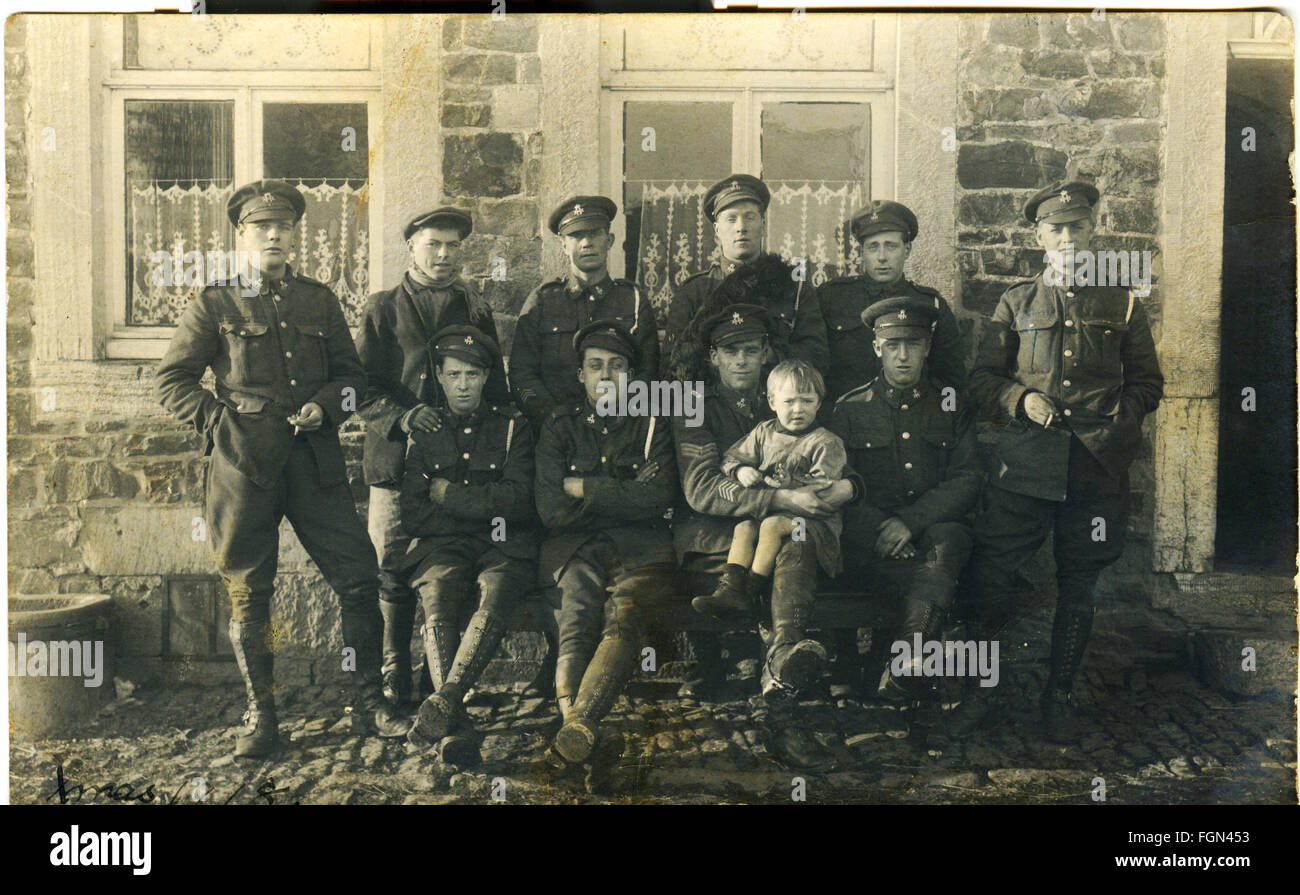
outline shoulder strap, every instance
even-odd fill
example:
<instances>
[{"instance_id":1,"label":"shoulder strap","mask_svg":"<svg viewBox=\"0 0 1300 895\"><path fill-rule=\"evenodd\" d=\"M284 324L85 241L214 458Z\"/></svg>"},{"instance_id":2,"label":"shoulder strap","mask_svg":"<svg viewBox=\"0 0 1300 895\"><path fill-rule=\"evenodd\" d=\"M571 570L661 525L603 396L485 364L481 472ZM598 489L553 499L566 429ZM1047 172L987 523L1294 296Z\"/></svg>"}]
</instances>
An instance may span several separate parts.
<instances>
[{"instance_id":1,"label":"shoulder strap","mask_svg":"<svg viewBox=\"0 0 1300 895\"><path fill-rule=\"evenodd\" d=\"M650 419L643 451L643 459L648 460L650 455L652 440L654 435L656 422L657 418L651 415Z\"/></svg>"}]
</instances>

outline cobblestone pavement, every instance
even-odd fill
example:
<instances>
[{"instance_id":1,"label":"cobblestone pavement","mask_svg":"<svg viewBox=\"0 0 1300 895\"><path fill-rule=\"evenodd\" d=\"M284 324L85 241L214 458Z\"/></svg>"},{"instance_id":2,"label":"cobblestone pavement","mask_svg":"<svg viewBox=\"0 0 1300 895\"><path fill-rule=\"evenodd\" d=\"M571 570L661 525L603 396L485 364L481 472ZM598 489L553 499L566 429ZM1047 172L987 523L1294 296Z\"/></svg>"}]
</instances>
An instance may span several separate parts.
<instances>
[{"instance_id":1,"label":"cobblestone pavement","mask_svg":"<svg viewBox=\"0 0 1300 895\"><path fill-rule=\"evenodd\" d=\"M242 711L242 688L193 686L137 691L105 707L77 739L11 743L11 799L14 804L58 802L58 764L68 800L89 803L120 801L178 802L399 804L505 803L789 803L801 793L808 803L1093 803L1097 777L1104 778L1107 804L1296 803L1295 709L1290 695L1230 700L1202 686L1176 659L1156 657L1134 662L1088 661L1076 691L1087 732L1077 746L1052 745L1038 733L1036 707L1046 672L1042 649L1005 650L986 724L959 742L940 733L909 737L902 711L875 701L822 695L804 700L778 717L757 699L757 660L740 659L717 702L677 699L677 683L643 675L631 683L603 729L623 733L625 749L601 794L588 793L581 769L555 769L545 755L557 726L550 701L520 700L511 687L486 687L473 694L468 710L481 736L482 765L464 769L446 766L431 753L411 753L403 742L356 735L339 687L316 685L294 688L280 699L281 752L270 762L237 762L231 757L233 729ZM811 765L792 766L786 745L800 734L817 741ZM1115 651L1102 632L1096 653L1103 658ZM1045 643L1045 624L1032 640Z\"/></svg>"}]
</instances>

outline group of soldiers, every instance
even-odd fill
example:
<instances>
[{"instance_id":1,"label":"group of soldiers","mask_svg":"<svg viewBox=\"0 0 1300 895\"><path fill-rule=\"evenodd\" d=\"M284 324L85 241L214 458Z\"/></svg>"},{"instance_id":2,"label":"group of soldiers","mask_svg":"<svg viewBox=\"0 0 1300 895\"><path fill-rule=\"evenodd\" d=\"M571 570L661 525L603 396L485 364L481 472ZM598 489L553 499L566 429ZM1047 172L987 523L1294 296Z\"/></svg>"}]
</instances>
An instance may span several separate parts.
<instances>
[{"instance_id":1,"label":"group of soldiers","mask_svg":"<svg viewBox=\"0 0 1300 895\"><path fill-rule=\"evenodd\" d=\"M817 593L841 571L851 589L898 600L897 638L934 640L957 615L978 637L992 637L1033 600L1021 568L1053 533L1059 588L1042 718L1048 735L1066 742L1079 733L1071 690L1091 629L1099 575L1123 550L1129 465L1139 451L1142 419L1160 400L1163 384L1145 311L1127 289L1034 278L1008 288L987 327L968 376L955 316L940 293L906 279L904 267L920 228L913 212L895 201L875 201L851 218L864 272L815 286L779 257L762 251L769 191L760 179L738 173L715 185L704 198L721 257L677 288L662 324L638 284L608 274L615 203L601 196L573 196L548 218L568 261L567 273L534 289L518 317L507 374L491 309L461 271L461 250L474 225L469 212L446 206L415 217L404 227L410 265L397 286L369 297L356 343L329 288L289 268L286 257L304 199L288 184L262 180L235 190L227 207L240 247L256 258L234 281L212 283L188 304L156 379L163 406L204 435L208 463L205 513L216 561L232 603L230 637L249 698L235 755L260 758L277 748L270 613L281 519L286 517L340 602L343 641L355 684L354 714L381 736L400 737L460 764L478 755L463 700L498 650L518 601L542 587L553 619L547 660L528 692L554 696L561 722L549 752L557 764L593 764L620 744L599 725L635 671L648 635L677 600L712 614L752 611L763 627L762 696L784 701L823 678L830 654L808 633ZM727 450L775 415L764 389L769 371L789 359L807 362L825 384L817 420L842 440L848 463L835 481L743 484L723 470ZM779 542L767 595L734 588L714 601L737 524L777 513L799 520L843 519L838 550L792 532ZM1023 209L1049 257L1089 250L1098 192L1091 184L1072 182L1043 189ZM604 414L600 397L621 378L703 383L702 417ZM352 411L363 419L369 530L361 523L348 483L337 429ZM934 702L933 684L918 667L871 680L866 689L914 708ZM683 694L705 695L726 681L717 635L690 634L697 663ZM419 603L430 694L420 701L410 653ZM976 416L997 423L990 467L976 444ZM967 721L978 718L978 700L966 699ZM856 657L853 639L837 652ZM200 384L211 368L215 391Z\"/></svg>"}]
</instances>

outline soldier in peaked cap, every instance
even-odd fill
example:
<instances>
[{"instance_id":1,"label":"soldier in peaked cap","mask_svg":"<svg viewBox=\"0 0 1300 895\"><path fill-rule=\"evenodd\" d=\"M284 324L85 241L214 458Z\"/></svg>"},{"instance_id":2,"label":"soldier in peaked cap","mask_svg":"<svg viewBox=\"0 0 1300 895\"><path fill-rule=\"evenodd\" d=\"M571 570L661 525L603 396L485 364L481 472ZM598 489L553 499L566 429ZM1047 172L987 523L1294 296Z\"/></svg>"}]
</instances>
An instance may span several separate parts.
<instances>
[{"instance_id":1,"label":"soldier in peaked cap","mask_svg":"<svg viewBox=\"0 0 1300 895\"><path fill-rule=\"evenodd\" d=\"M441 329L432 342L435 371L447 403L438 428L431 432L416 430L411 435L400 498L402 528L413 538L406 559L425 611L424 645L435 692L424 701L408 738L416 746L439 744L443 762L462 765L478 763L477 745L471 737L451 736L468 725L461 700L497 651L518 596L532 589L536 576L537 531L533 489L534 442L531 430L512 405L495 405L484 400L485 385L501 357L496 341L473 326L454 325ZM472 595L473 612L462 635L458 617L466 595Z\"/></svg>"},{"instance_id":2,"label":"soldier in peaked cap","mask_svg":"<svg viewBox=\"0 0 1300 895\"><path fill-rule=\"evenodd\" d=\"M529 295L518 318L510 359L510 382L517 404L538 434L551 409L583 400L582 385L573 378L579 362L574 340L580 329L599 319L616 320L634 337L642 363L635 365L651 377L657 372L659 361L658 322L648 295L633 281L609 276L607 255L615 239L609 228L618 210L614 202L603 196L573 196L560 203L547 218L550 231L559 237L569 267L564 275L539 286ZM524 689L523 696L551 696L554 677L555 646L548 635L548 653L537 676Z\"/></svg>"},{"instance_id":3,"label":"soldier in peaked cap","mask_svg":"<svg viewBox=\"0 0 1300 895\"><path fill-rule=\"evenodd\" d=\"M851 464L864 477L864 498L846 510L843 535L845 570L850 580L874 582L901 605L897 637L911 644L916 634L923 642L938 638L955 591L958 574L971 552L970 520L982 483L972 414L962 400L946 401L942 384L928 373L932 336L942 319L940 310L924 296L902 295L875 302L861 313L862 323L873 336L872 348L880 363L879 375L839 398L830 427L844 440ZM930 690L920 672L919 664L886 680L885 695L917 706Z\"/></svg>"},{"instance_id":4,"label":"soldier in peaked cap","mask_svg":"<svg viewBox=\"0 0 1300 895\"><path fill-rule=\"evenodd\" d=\"M784 359L804 359L823 371L828 360L826 330L815 288L802 277L796 278L792 267L775 254L764 254L765 215L771 196L764 182L750 175L734 174L710 188L704 199L704 208L714 225L715 238L722 257L708 269L686 280L675 292L667 314L664 377L689 381L703 378L710 365L704 322L726 306L738 303L761 304L771 315L773 329L764 364L770 368Z\"/></svg>"},{"instance_id":5,"label":"soldier in peaked cap","mask_svg":"<svg viewBox=\"0 0 1300 895\"><path fill-rule=\"evenodd\" d=\"M390 716L381 693L379 616L375 556L352 499L337 430L365 394L365 376L337 297L323 284L294 272L286 262L293 229L305 206L301 194L287 183L263 180L236 189L227 207L241 249L257 259L240 272L237 283L211 283L188 304L154 380L163 407L203 434L210 460L206 483L205 516L216 563L231 599L230 640L247 689L248 706L235 746L236 757L263 757L278 745L270 635L270 605L278 559L279 523L285 516L332 589L339 595L344 644L355 651L354 681L360 717L372 717L384 736L399 736L404 725ZM200 380L209 367L215 376L215 395L203 387Z\"/></svg>"},{"instance_id":6,"label":"soldier in peaked cap","mask_svg":"<svg viewBox=\"0 0 1300 895\"><path fill-rule=\"evenodd\" d=\"M583 389L583 399L555 408L543 427L537 450L535 502L548 534L541 548L539 563L543 584L559 588L558 647L555 687L563 724L553 745L557 759L575 763L590 761L593 787L621 749L618 738L605 738L606 747L593 757L600 723L633 672L644 644L646 624L653 621L659 604L671 592L675 577L671 536L663 515L672 504L678 483L668 426L653 416L604 416L596 407L601 390L624 373L634 374L639 352L634 336L616 321L594 321L576 333L574 347L581 363L573 370Z\"/></svg>"},{"instance_id":7,"label":"soldier in peaked cap","mask_svg":"<svg viewBox=\"0 0 1300 895\"><path fill-rule=\"evenodd\" d=\"M645 363L638 365L652 376L657 371L659 354L657 319L647 295L632 281L609 277L606 258L615 238L609 228L618 210L614 202L604 196L574 196L557 205L548 220L549 229L561 239L568 262L567 274L539 286L526 300L517 323L510 361L510 380L519 407L538 430L552 408L582 399L581 386L572 377L578 361L573 344L575 333L594 320L616 319L633 336Z\"/></svg>"},{"instance_id":8,"label":"soldier in peaked cap","mask_svg":"<svg viewBox=\"0 0 1300 895\"><path fill-rule=\"evenodd\" d=\"M447 400L439 388L430 347L433 336L451 325L472 326L496 343L497 333L492 310L473 284L461 277L460 262L463 241L473 229L469 212L452 207L442 207L415 215L402 227L409 254L408 269L395 287L369 296L356 346L368 379L368 393L358 412L366 424L362 466L369 493L369 532L378 556L381 594L380 608L384 618L383 670L386 696L397 709L409 704L412 694L410 647L417 601L404 570L409 538L400 523L399 491L403 477L403 465L411 432L434 432ZM486 401L503 407L510 402L504 366L497 351L486 386Z\"/></svg>"},{"instance_id":9,"label":"soldier in peaked cap","mask_svg":"<svg viewBox=\"0 0 1300 895\"><path fill-rule=\"evenodd\" d=\"M1012 286L1003 295L984 334L970 380L970 391L983 416L1007 425L1006 432L1029 426L1053 427L1069 433L1063 502L1012 490L1011 479L992 479L975 530L975 547L969 571L971 615L991 637L1017 605L1024 605L1033 591L1019 570L1054 530L1058 594L1052 637L1050 674L1042 705L1044 725L1049 738L1069 743L1079 734L1071 687L1083 657L1100 594L1096 586L1101 570L1122 555L1127 521L1128 467L1140 451L1142 419L1156 408L1163 394L1163 381L1146 312L1127 286L1077 281L1067 256L1090 252L1094 234L1093 212L1100 195L1092 184L1076 181L1054 184L1033 196L1023 209L1051 263L1037 277ZM1104 520L1104 532L1098 537L1097 519ZM1045 449L1059 438L1040 441ZM1047 464L1045 455L1032 462Z\"/></svg>"},{"instance_id":10,"label":"soldier in peaked cap","mask_svg":"<svg viewBox=\"0 0 1300 895\"><path fill-rule=\"evenodd\" d=\"M937 291L911 282L903 271L920 227L914 213L900 202L877 200L854 214L850 226L861 252L862 275L835 278L819 286L818 293L827 327L831 355L827 378L828 399L823 408L832 409L838 396L877 377L881 363L872 347L876 335L862 321L863 310L887 297L909 296L928 302L940 314L932 338L932 351L929 359L930 375L960 389L966 386L966 372L957 324L949 305Z\"/></svg>"}]
</instances>

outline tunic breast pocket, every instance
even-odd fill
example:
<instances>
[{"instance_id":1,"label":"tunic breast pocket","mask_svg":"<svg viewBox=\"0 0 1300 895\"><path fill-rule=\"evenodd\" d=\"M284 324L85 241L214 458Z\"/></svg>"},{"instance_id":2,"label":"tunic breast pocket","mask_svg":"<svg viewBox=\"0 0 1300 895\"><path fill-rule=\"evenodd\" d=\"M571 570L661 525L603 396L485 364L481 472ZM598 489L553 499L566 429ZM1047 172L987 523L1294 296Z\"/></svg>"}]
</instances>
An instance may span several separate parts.
<instances>
[{"instance_id":1,"label":"tunic breast pocket","mask_svg":"<svg viewBox=\"0 0 1300 895\"><path fill-rule=\"evenodd\" d=\"M1016 317L1015 326L1020 344L1017 359L1017 369L1026 372L1043 373L1051 371L1053 364L1053 348L1056 344L1054 329L1058 321L1057 316L1023 314Z\"/></svg>"},{"instance_id":2,"label":"tunic breast pocket","mask_svg":"<svg viewBox=\"0 0 1300 895\"><path fill-rule=\"evenodd\" d=\"M552 299L541 315L541 363L543 374L559 383L569 384L566 379L572 381L576 389L577 361L572 342L578 327L578 318L567 297L559 296Z\"/></svg>"},{"instance_id":3,"label":"tunic breast pocket","mask_svg":"<svg viewBox=\"0 0 1300 895\"><path fill-rule=\"evenodd\" d=\"M504 456L503 452L479 450L471 453L471 457L468 462L469 478L470 484L487 484L500 482L503 476Z\"/></svg>"},{"instance_id":4,"label":"tunic breast pocket","mask_svg":"<svg viewBox=\"0 0 1300 895\"><path fill-rule=\"evenodd\" d=\"M1094 372L1107 376L1119 376L1122 372L1122 343L1127 331L1127 324L1121 321L1102 319L1080 319L1083 348L1081 362Z\"/></svg>"},{"instance_id":5,"label":"tunic breast pocket","mask_svg":"<svg viewBox=\"0 0 1300 895\"><path fill-rule=\"evenodd\" d=\"M274 382L274 352L268 324L250 321L228 320L220 323L220 332L224 338L231 360L232 375L236 385L268 385Z\"/></svg>"},{"instance_id":6,"label":"tunic breast pocket","mask_svg":"<svg viewBox=\"0 0 1300 895\"><path fill-rule=\"evenodd\" d=\"M329 358L325 326L318 323L299 323L297 327L300 357L300 369L306 377L316 377L324 380L329 378Z\"/></svg>"}]
</instances>

